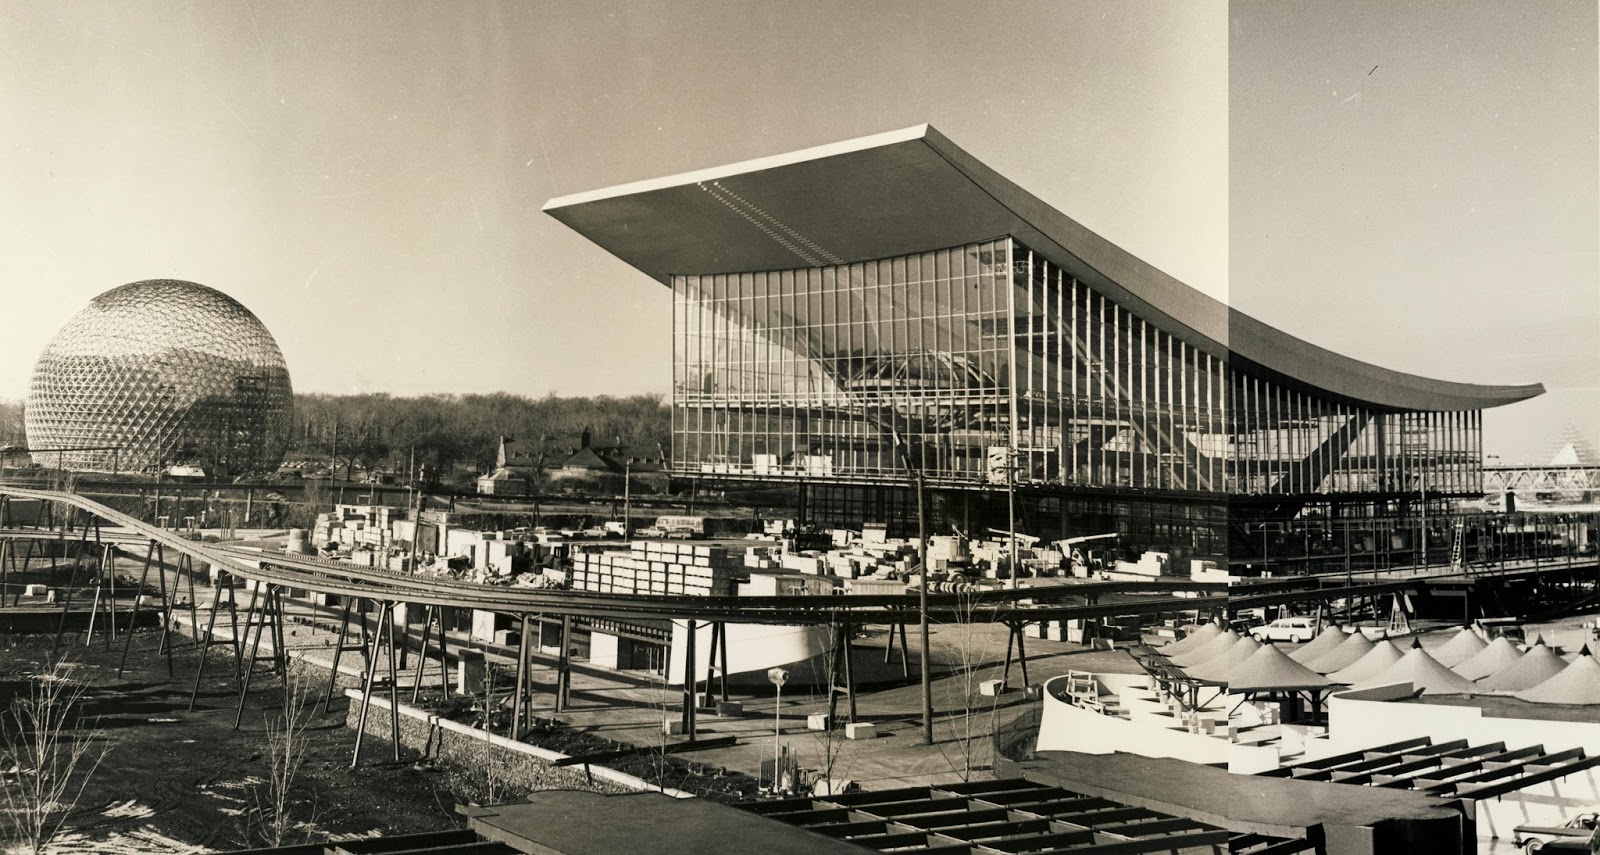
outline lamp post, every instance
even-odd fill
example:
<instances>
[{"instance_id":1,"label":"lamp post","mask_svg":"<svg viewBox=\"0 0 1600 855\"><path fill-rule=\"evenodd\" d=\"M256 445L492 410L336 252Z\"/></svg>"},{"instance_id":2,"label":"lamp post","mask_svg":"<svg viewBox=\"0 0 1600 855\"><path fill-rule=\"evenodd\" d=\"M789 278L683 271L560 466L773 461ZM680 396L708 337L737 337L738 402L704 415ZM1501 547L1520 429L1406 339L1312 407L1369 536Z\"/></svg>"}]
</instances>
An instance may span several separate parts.
<instances>
[{"instance_id":1,"label":"lamp post","mask_svg":"<svg viewBox=\"0 0 1600 855\"><path fill-rule=\"evenodd\" d=\"M1008 450L1007 473L1008 533L1008 559L1010 566L1009 588L1015 590L1018 586L1019 569L1018 564L1016 504L1016 472L1018 468L1019 453L1015 443L1015 428L1013 427L1012 443Z\"/></svg>"},{"instance_id":2,"label":"lamp post","mask_svg":"<svg viewBox=\"0 0 1600 855\"><path fill-rule=\"evenodd\" d=\"M781 772L781 690L789 676L789 672L782 668L775 667L770 669L767 674L769 680L776 686L776 696L774 712L775 720L774 765L772 787L772 791L775 796L780 792Z\"/></svg>"},{"instance_id":3,"label":"lamp post","mask_svg":"<svg viewBox=\"0 0 1600 855\"><path fill-rule=\"evenodd\" d=\"M897 430L892 429L895 444L908 471L912 474L917 503L918 527L917 553L919 578L918 594L919 598L920 674L922 700L922 720L924 745L933 745L933 721L930 658L930 630L928 612L927 520L926 514L924 474L920 466L914 464L905 444Z\"/></svg>"},{"instance_id":4,"label":"lamp post","mask_svg":"<svg viewBox=\"0 0 1600 855\"><path fill-rule=\"evenodd\" d=\"M1419 545L1421 570L1426 571L1429 561L1428 550L1427 499L1426 495L1427 485L1426 473L1424 469L1419 475L1421 535Z\"/></svg>"}]
</instances>

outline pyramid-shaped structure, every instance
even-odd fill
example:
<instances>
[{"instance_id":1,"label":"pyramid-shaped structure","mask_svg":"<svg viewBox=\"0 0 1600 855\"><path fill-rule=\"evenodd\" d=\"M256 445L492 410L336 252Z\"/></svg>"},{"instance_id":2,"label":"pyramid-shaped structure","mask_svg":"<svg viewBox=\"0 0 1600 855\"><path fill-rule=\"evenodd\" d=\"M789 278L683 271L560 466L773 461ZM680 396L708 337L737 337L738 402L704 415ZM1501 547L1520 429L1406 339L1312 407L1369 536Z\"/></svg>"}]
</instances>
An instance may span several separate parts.
<instances>
[{"instance_id":1,"label":"pyramid-shaped structure","mask_svg":"<svg viewBox=\"0 0 1600 855\"><path fill-rule=\"evenodd\" d=\"M1415 641L1412 648L1399 660L1378 674L1355 685L1356 689L1361 689L1406 682L1424 694L1472 694L1476 691L1472 682L1439 663Z\"/></svg>"},{"instance_id":2,"label":"pyramid-shaped structure","mask_svg":"<svg viewBox=\"0 0 1600 855\"><path fill-rule=\"evenodd\" d=\"M1477 680L1505 670L1524 655L1504 636L1500 636L1482 650L1455 666L1451 669L1468 680Z\"/></svg>"},{"instance_id":3,"label":"pyramid-shaped structure","mask_svg":"<svg viewBox=\"0 0 1600 855\"><path fill-rule=\"evenodd\" d=\"M1229 682L1232 669L1256 652L1262 646L1252 638L1246 636L1238 639L1226 652L1198 665L1184 669L1186 674L1196 680L1221 684Z\"/></svg>"},{"instance_id":4,"label":"pyramid-shaped structure","mask_svg":"<svg viewBox=\"0 0 1600 855\"><path fill-rule=\"evenodd\" d=\"M1285 691L1324 688L1333 685L1330 680L1294 660L1270 643L1262 646L1230 670L1228 685L1230 692L1248 692Z\"/></svg>"},{"instance_id":5,"label":"pyramid-shaped structure","mask_svg":"<svg viewBox=\"0 0 1600 855\"><path fill-rule=\"evenodd\" d=\"M1533 688L1558 674L1569 665L1540 641L1510 666L1477 682L1478 688L1485 691L1515 692Z\"/></svg>"},{"instance_id":6,"label":"pyramid-shaped structure","mask_svg":"<svg viewBox=\"0 0 1600 855\"><path fill-rule=\"evenodd\" d=\"M1176 656L1197 648L1205 644L1222 632L1222 627L1213 620L1198 627L1180 640L1169 643L1159 648L1159 652L1169 657Z\"/></svg>"},{"instance_id":7,"label":"pyramid-shaped structure","mask_svg":"<svg viewBox=\"0 0 1600 855\"><path fill-rule=\"evenodd\" d=\"M1530 689L1514 693L1515 697L1535 703L1574 705L1600 705L1600 666L1586 648L1578 658L1553 677Z\"/></svg>"},{"instance_id":8,"label":"pyramid-shaped structure","mask_svg":"<svg viewBox=\"0 0 1600 855\"><path fill-rule=\"evenodd\" d=\"M1448 667L1455 667L1478 653L1488 645L1478 634L1469 628L1463 627L1441 647L1432 653L1435 659Z\"/></svg>"},{"instance_id":9,"label":"pyramid-shaped structure","mask_svg":"<svg viewBox=\"0 0 1600 855\"><path fill-rule=\"evenodd\" d=\"M1336 648L1345 641L1346 634L1339 626L1331 624L1324 628L1316 638L1286 655L1295 661L1303 664L1308 663L1325 653Z\"/></svg>"},{"instance_id":10,"label":"pyramid-shaped structure","mask_svg":"<svg viewBox=\"0 0 1600 855\"><path fill-rule=\"evenodd\" d=\"M1405 652L1387 638L1373 644L1371 649L1356 662L1345 668L1327 675L1328 679L1335 683L1351 685L1377 675L1404 657Z\"/></svg>"},{"instance_id":11,"label":"pyramid-shaped structure","mask_svg":"<svg viewBox=\"0 0 1600 855\"><path fill-rule=\"evenodd\" d=\"M1176 656L1170 657L1172 662L1179 667L1189 667L1203 663L1225 653L1240 639L1240 635L1232 629L1228 628L1219 633L1209 641L1197 647Z\"/></svg>"},{"instance_id":12,"label":"pyramid-shaped structure","mask_svg":"<svg viewBox=\"0 0 1600 855\"><path fill-rule=\"evenodd\" d=\"M1316 672L1326 674L1348 667L1356 662L1372 649L1374 643L1358 630L1350 635L1336 648L1310 661L1302 663Z\"/></svg>"},{"instance_id":13,"label":"pyramid-shaped structure","mask_svg":"<svg viewBox=\"0 0 1600 855\"><path fill-rule=\"evenodd\" d=\"M1551 455L1551 465L1575 465L1586 466L1600 463L1600 456L1596 454L1588 439L1577 428L1575 424L1568 422L1564 428Z\"/></svg>"}]
</instances>

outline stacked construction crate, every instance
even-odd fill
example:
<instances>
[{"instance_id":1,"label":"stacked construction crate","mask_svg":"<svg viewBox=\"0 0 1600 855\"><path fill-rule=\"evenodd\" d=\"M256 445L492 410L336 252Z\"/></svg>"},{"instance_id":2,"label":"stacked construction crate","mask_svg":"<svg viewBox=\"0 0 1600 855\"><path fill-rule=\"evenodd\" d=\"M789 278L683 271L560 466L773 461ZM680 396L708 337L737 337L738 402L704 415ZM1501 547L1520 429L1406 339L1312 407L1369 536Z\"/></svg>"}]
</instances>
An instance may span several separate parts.
<instances>
[{"instance_id":1,"label":"stacked construction crate","mask_svg":"<svg viewBox=\"0 0 1600 855\"><path fill-rule=\"evenodd\" d=\"M726 549L712 546L636 540L626 552L616 550L584 552L574 556L574 568L570 586L574 589L602 593L703 596L733 595L735 582L743 575L739 559L729 555Z\"/></svg>"}]
</instances>

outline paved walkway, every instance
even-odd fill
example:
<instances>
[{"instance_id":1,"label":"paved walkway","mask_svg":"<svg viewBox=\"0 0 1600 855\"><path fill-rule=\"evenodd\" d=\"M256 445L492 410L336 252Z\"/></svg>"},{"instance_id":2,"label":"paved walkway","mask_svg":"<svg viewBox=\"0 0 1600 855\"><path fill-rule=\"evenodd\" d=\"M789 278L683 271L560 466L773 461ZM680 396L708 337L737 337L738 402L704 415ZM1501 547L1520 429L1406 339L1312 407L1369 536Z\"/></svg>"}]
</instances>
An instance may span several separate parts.
<instances>
[{"instance_id":1,"label":"paved walkway","mask_svg":"<svg viewBox=\"0 0 1600 855\"><path fill-rule=\"evenodd\" d=\"M902 678L897 649L893 665L883 665L887 628L874 628L855 641L857 671L873 681L858 685L857 720L875 724L875 739L847 740L842 727L826 733L806 729L807 716L827 709L826 687L787 685L779 710L770 687L732 689L731 698L744 704L743 716L723 717L700 713L698 737L736 736L740 742L730 747L689 752L681 756L704 765L732 769L756 776L761 762L773 757L775 732L803 769L832 769L831 778L852 780L870 789L988 777L992 762L989 737L992 724L1024 701L1019 667L1013 662L1009 691L998 698L979 695L980 682L1001 677L1008 631L998 624L935 625L929 634L934 668L934 743L923 743L915 625L907 628L912 657L910 679ZM680 719L681 688L665 686L660 677L643 671L614 672L574 660L570 705L559 714L554 711L554 656L536 656L532 670L535 716L560 720L573 728L642 747L681 741L682 736L663 736L662 721ZM1071 670L1136 673L1139 668L1124 651L1093 651L1079 645L1028 638L1029 678L1035 685ZM284 636L289 652L324 668L330 665L339 612L290 602ZM486 652L491 662L513 663L516 649L482 644L452 632L452 650L471 648ZM186 584L179 590L184 606L174 614L179 633L191 634ZM361 655L346 651L339 668L349 679L358 675ZM211 588L196 584L199 620L205 625ZM416 660L398 676L403 702L409 697ZM425 668L424 687L438 686L437 662ZM219 612L218 637L227 636L226 612ZM235 591L242 611L249 598L242 588ZM509 691L510 676L505 675L497 690ZM841 718L848 702L839 699Z\"/></svg>"}]
</instances>

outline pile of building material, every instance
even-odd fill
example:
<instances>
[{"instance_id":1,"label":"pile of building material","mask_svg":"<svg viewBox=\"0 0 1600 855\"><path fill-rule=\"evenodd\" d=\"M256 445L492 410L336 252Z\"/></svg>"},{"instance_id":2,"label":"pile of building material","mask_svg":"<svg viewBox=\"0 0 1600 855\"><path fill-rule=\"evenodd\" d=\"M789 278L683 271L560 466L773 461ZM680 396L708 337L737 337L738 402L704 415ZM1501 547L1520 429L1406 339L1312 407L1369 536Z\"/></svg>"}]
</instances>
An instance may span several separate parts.
<instances>
[{"instance_id":1,"label":"pile of building material","mask_svg":"<svg viewBox=\"0 0 1600 855\"><path fill-rule=\"evenodd\" d=\"M781 566L783 551L780 545L757 545L749 546L745 549L743 566L749 569L760 570L778 570Z\"/></svg>"},{"instance_id":2,"label":"pile of building material","mask_svg":"<svg viewBox=\"0 0 1600 855\"><path fill-rule=\"evenodd\" d=\"M732 595L737 581L744 573L740 563L725 548L706 545L648 541L635 541L627 552L617 550L582 552L574 556L570 584L573 589L603 593L721 596Z\"/></svg>"},{"instance_id":3,"label":"pile of building material","mask_svg":"<svg viewBox=\"0 0 1600 855\"><path fill-rule=\"evenodd\" d=\"M408 519L407 509L382 506L352 505L337 505L334 511L319 514L311 533L311 544L322 549L329 544L335 544L344 551L368 547L380 549L392 545L408 545L412 537L414 522Z\"/></svg>"},{"instance_id":4,"label":"pile of building material","mask_svg":"<svg viewBox=\"0 0 1600 855\"><path fill-rule=\"evenodd\" d=\"M1021 577L1045 577L1058 575L1064 564L1064 555L1058 546L1046 543L1039 543L1039 539L1017 534L1016 556ZM972 540L968 545L971 563L983 577L993 579L1006 579L1011 577L1012 544L1005 536L999 538ZM930 563L936 571L940 567L930 553Z\"/></svg>"},{"instance_id":5,"label":"pile of building material","mask_svg":"<svg viewBox=\"0 0 1600 855\"><path fill-rule=\"evenodd\" d=\"M1172 564L1169 554L1165 552L1146 551L1142 553L1138 562L1116 561L1106 572L1112 579L1148 579L1173 574Z\"/></svg>"}]
</instances>

